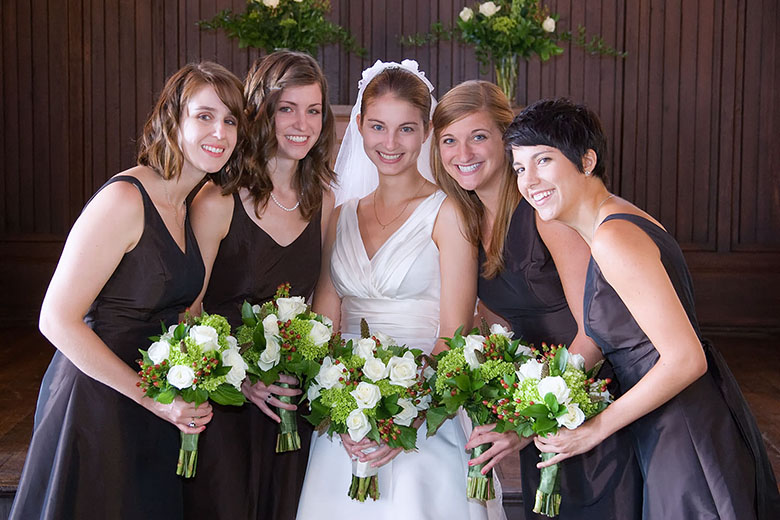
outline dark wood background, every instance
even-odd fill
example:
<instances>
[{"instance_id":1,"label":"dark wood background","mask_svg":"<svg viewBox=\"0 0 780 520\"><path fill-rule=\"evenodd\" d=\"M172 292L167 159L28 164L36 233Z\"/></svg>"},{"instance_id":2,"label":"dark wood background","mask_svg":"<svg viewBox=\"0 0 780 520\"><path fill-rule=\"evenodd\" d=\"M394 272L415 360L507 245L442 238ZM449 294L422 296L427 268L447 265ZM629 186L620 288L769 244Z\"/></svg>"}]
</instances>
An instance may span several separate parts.
<instances>
[{"instance_id":1,"label":"dark wood background","mask_svg":"<svg viewBox=\"0 0 780 520\"><path fill-rule=\"evenodd\" d=\"M560 15L559 28L583 26L629 54L624 60L586 55L581 49L565 46L565 54L541 65L537 59L521 65L517 103L524 104L542 97L566 95L599 111L610 139L612 189L657 216L682 244L695 278L700 319L708 327L780 328L780 147L774 141L780 133L780 48L777 35L778 11L777 0L551 0L545 3ZM0 324L32 322L70 226L91 194L110 176L134 164L135 139L166 77L188 61L215 59L242 77L259 52L243 50L220 34L201 31L194 23L226 7L242 9L244 0L4 0L0 5L0 125L0 169ZM349 28L370 52L366 59L344 54L338 47L324 48L319 55L329 80L332 103L349 106L362 70L376 59L416 58L441 94L464 79L493 77L489 70L482 75L471 50L450 42L422 48L401 48L397 36L426 30L432 21L452 22L463 5L462 0L332 0L332 19Z\"/></svg>"}]
</instances>

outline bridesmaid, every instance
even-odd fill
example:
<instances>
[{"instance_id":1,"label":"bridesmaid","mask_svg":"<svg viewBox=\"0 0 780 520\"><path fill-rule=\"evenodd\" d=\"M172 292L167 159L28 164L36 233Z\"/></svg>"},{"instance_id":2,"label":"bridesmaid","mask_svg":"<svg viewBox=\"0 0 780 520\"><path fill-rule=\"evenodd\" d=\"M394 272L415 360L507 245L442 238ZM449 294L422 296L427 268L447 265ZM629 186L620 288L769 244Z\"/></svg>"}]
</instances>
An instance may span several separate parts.
<instances>
[{"instance_id":1,"label":"bridesmaid","mask_svg":"<svg viewBox=\"0 0 780 520\"><path fill-rule=\"evenodd\" d=\"M540 466L552 464L591 450L624 426L633 437L644 480L643 519L719 518L736 520L780 518L780 498L759 430L736 382L719 353L701 338L695 314L691 280L680 246L656 219L632 204L608 192L605 185L606 140L597 116L586 107L563 100L543 100L525 108L509 127L504 138L511 147L518 188L544 221L561 221L577 231L590 246L592 254L587 273L584 312L586 330L612 364L624 394L607 409L575 430L564 430L553 436L534 439L541 451L559 454Z\"/></svg>"},{"instance_id":2,"label":"bridesmaid","mask_svg":"<svg viewBox=\"0 0 780 520\"><path fill-rule=\"evenodd\" d=\"M480 274L478 284L481 314L490 322L506 323L516 336L537 345L543 342L569 345L571 352L583 355L589 367L601 359L601 353L591 339L585 335L582 324L582 303L589 248L576 232L559 223L542 221L514 187L515 179L501 137L514 116L506 98L496 85L476 80L462 83L445 94L434 112L433 165L437 182L458 205L468 225L468 237L479 249ZM619 432L597 451L562 464L562 492L561 519L583 518L621 519L638 517L641 500L641 480L628 437ZM521 449L522 485L526 518L542 518L533 512L534 496L539 483L538 451L528 446L532 439L520 439L514 432L494 433L492 424L474 428L467 449L486 443L493 444L475 463L488 462L485 472L505 457ZM616 471L612 464L603 464L604 460L621 460L621 466Z\"/></svg>"},{"instance_id":3,"label":"bridesmaid","mask_svg":"<svg viewBox=\"0 0 780 520\"><path fill-rule=\"evenodd\" d=\"M239 79L215 62L186 65L168 80L140 138L138 165L112 177L90 200L72 228L42 305L39 329L58 348L41 384L32 440L10 517L15 520L30 519L122 518L183 519L182 482L175 471L179 447L179 432L201 433L212 417L211 407L205 403L198 407L177 398L168 406L143 397L136 371L139 348L149 347L149 336L160 333L160 323L176 324L179 314L196 296L203 283L204 265L187 215L186 196L210 173L222 169L233 154L242 127L244 103Z\"/></svg>"},{"instance_id":4,"label":"bridesmaid","mask_svg":"<svg viewBox=\"0 0 780 520\"><path fill-rule=\"evenodd\" d=\"M327 186L335 177L329 165L334 136L334 121L328 100L326 80L317 62L307 54L279 50L254 63L246 78L244 90L250 127L243 167L206 184L196 196L192 210L193 225L206 265L205 285L193 307L226 316L234 328L241 324L240 309L244 300L259 304L272 299L279 284L290 282L291 294L310 298L319 276L322 238L334 206L333 194ZM297 406L283 403L277 396L300 394L300 390L259 383L252 386L247 380L242 389L251 403L240 408L215 405L213 427L202 437L198 474L186 487L186 512L194 518L294 519L305 471L312 428L298 413L301 450L275 454L279 418L272 406L295 410ZM282 375L278 383L297 384L297 379Z\"/></svg>"}]
</instances>

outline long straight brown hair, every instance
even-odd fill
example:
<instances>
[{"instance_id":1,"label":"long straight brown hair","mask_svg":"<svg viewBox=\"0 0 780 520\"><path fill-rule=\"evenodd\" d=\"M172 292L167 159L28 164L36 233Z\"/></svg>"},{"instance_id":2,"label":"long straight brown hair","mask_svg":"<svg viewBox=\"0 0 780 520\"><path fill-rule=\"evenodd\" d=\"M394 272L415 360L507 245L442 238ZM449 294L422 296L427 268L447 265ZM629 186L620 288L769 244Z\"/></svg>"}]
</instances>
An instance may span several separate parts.
<instances>
[{"instance_id":1,"label":"long straight brown hair","mask_svg":"<svg viewBox=\"0 0 780 520\"><path fill-rule=\"evenodd\" d=\"M506 97L498 87L492 83L480 80L471 80L460 84L453 88L442 97L433 114L433 136L431 161L435 179L437 183L457 205L464 219L466 226L467 239L477 247L482 241L482 222L485 214L484 205L474 191L464 190L446 171L442 162L439 143L441 136L450 124L476 112L486 111L493 119L502 134L512 122L514 114ZM486 260L482 267L482 276L489 279L494 278L504 267L504 245L512 215L521 198L516 186L514 176L507 153L503 156L501 194L490 238L490 244L486 251Z\"/></svg>"}]
</instances>

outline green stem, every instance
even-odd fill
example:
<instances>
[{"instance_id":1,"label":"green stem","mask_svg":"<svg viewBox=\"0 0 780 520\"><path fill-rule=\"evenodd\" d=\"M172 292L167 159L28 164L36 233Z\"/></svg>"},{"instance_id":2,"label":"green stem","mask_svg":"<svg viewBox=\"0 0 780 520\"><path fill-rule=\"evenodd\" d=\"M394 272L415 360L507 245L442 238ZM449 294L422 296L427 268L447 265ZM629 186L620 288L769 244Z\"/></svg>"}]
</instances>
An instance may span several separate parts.
<instances>
[{"instance_id":1,"label":"green stem","mask_svg":"<svg viewBox=\"0 0 780 520\"><path fill-rule=\"evenodd\" d=\"M468 467L467 496L469 498L485 501L496 498L493 484L493 473L491 468L484 476L481 472L486 463L481 464ZM471 453L470 459L474 459L478 457L488 449L492 445L487 443L478 446L473 449Z\"/></svg>"},{"instance_id":2,"label":"green stem","mask_svg":"<svg viewBox=\"0 0 780 520\"><path fill-rule=\"evenodd\" d=\"M277 437L276 453L299 450L301 447L301 442L297 427L297 412L288 410L283 408L277 408L281 420L280 427L280 432ZM293 400L292 396L286 396L282 395L277 397L284 403L292 404ZM278 387L289 388L291 385L284 383L278 383Z\"/></svg>"},{"instance_id":3,"label":"green stem","mask_svg":"<svg viewBox=\"0 0 780 520\"><path fill-rule=\"evenodd\" d=\"M195 476L197 465L198 442L199 434L188 434L181 431L181 445L176 470L176 474L187 478L191 478Z\"/></svg>"},{"instance_id":4,"label":"green stem","mask_svg":"<svg viewBox=\"0 0 780 520\"><path fill-rule=\"evenodd\" d=\"M555 464L541 469L541 477L539 486L535 496L535 502L533 511L549 517L556 517L559 513L561 500L560 489L560 484L559 465ZM541 460L545 461L549 460L557 454L553 453L541 453Z\"/></svg>"},{"instance_id":5,"label":"green stem","mask_svg":"<svg viewBox=\"0 0 780 520\"><path fill-rule=\"evenodd\" d=\"M499 87L506 96L511 104L516 103L516 92L518 80L518 60L515 55L505 57L497 58L495 62L496 82Z\"/></svg>"}]
</instances>

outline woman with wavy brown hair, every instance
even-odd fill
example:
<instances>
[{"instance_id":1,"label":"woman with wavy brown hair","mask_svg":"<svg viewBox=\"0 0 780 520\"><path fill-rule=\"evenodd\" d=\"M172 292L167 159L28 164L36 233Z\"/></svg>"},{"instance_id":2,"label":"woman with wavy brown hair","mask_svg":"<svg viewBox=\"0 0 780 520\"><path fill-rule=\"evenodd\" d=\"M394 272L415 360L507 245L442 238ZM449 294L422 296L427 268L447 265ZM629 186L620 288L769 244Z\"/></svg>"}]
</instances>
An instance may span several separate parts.
<instances>
[{"instance_id":1,"label":"woman with wavy brown hair","mask_svg":"<svg viewBox=\"0 0 780 520\"><path fill-rule=\"evenodd\" d=\"M168 406L143 396L137 371L138 349L149 345L149 337L160 332L160 322L171 326L203 287L204 265L187 213L186 197L207 175L224 168L233 154L242 129L244 103L239 78L215 63L206 62L184 66L168 80L144 128L139 147L138 165L112 177L89 201L72 228L41 308L40 330L58 348L42 382L31 444L10 517L14 519L138 518L157 519L183 518L182 482L175 472L181 433L202 433L212 416L209 403L196 406L177 398Z\"/></svg>"},{"instance_id":2,"label":"woman with wavy brown hair","mask_svg":"<svg viewBox=\"0 0 780 520\"><path fill-rule=\"evenodd\" d=\"M469 238L479 249L480 273L478 283L480 311L488 321L506 323L517 338L539 345L543 342L568 345L571 352L583 355L589 368L602 357L593 341L585 335L582 324L582 304L589 249L576 232L558 223L542 221L518 192L513 171L502 138L514 115L505 96L496 85L483 81L469 81L456 86L444 95L434 113L433 168L437 182L458 205L466 220ZM562 502L560 513L563 519L595 518L608 519L636 518L641 504L641 484L630 441L620 432L588 456L574 458L561 466ZM506 456L520 450L525 518L542 518L533 512L534 495L539 482L538 451L530 445L531 439L520 439L514 432L494 433L492 425L475 427L467 448L489 443L493 445L473 463L486 463L486 472Z\"/></svg>"},{"instance_id":3,"label":"woman with wavy brown hair","mask_svg":"<svg viewBox=\"0 0 780 520\"><path fill-rule=\"evenodd\" d=\"M204 186L193 201L193 225L206 265L205 284L192 309L225 315L234 328L241 324L240 308L244 300L256 305L272 299L279 284L290 282L290 294L310 298L319 277L322 241L335 203L329 185L335 176L329 165L334 136L333 117L328 100L326 80L317 62L307 54L280 50L255 62L246 78L244 87L249 125L242 169L225 172ZM279 418L272 407L294 410L296 406L282 402L278 397L298 395L297 379L282 375L276 385L244 384L243 390L250 403L240 408L214 406L214 428L202 436L198 475L186 487L185 500L190 516L201 518L265 518L283 519L294 518L307 461L312 427L298 415L302 442L300 450L275 454Z\"/></svg>"}]
</instances>

